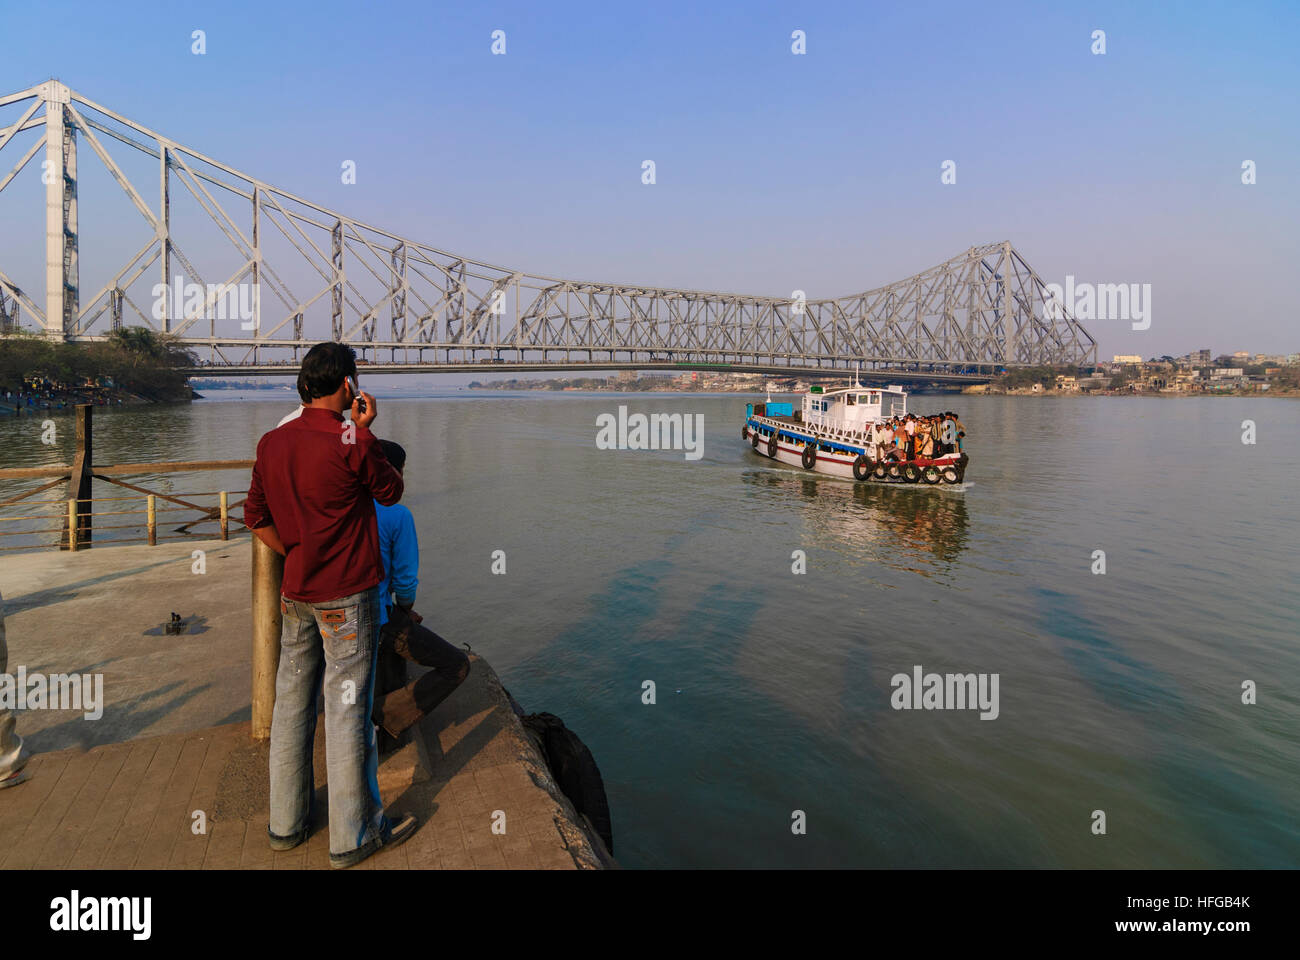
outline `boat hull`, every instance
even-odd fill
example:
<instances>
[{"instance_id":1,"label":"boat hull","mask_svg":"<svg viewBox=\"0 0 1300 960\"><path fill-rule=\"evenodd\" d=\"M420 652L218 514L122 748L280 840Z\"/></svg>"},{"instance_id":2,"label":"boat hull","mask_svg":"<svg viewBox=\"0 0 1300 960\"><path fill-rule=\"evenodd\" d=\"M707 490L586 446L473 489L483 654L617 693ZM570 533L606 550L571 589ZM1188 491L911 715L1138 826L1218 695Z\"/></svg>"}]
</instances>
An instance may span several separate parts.
<instances>
[{"instance_id":1,"label":"boat hull","mask_svg":"<svg viewBox=\"0 0 1300 960\"><path fill-rule=\"evenodd\" d=\"M743 431L744 438L756 454L808 472L863 482L953 484L962 482L968 458L964 453L947 454L936 458L920 458L906 462L900 461L880 471L875 469L866 477L856 476L855 465L860 455L874 464L875 448L854 434L823 432L815 433L803 425L756 416L747 419ZM911 464L922 476L910 481L903 468ZM815 454L809 457L806 452L810 444L815 444ZM938 480L924 480L924 474L935 477L937 471ZM770 444L774 435L776 439L775 449ZM757 446L752 442L756 433L758 437ZM875 475L884 472L884 477Z\"/></svg>"}]
</instances>

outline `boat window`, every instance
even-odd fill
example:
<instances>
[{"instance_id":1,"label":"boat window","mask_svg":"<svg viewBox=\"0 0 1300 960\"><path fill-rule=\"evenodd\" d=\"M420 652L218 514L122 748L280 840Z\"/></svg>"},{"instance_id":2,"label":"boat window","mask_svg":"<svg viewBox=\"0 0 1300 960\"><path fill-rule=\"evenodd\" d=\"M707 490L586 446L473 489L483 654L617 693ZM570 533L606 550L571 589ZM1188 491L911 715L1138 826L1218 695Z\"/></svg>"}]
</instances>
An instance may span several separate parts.
<instances>
[{"instance_id":1,"label":"boat window","mask_svg":"<svg viewBox=\"0 0 1300 960\"><path fill-rule=\"evenodd\" d=\"M847 394L845 400L846 398L846 405L855 405L855 396L851 394Z\"/></svg>"}]
</instances>

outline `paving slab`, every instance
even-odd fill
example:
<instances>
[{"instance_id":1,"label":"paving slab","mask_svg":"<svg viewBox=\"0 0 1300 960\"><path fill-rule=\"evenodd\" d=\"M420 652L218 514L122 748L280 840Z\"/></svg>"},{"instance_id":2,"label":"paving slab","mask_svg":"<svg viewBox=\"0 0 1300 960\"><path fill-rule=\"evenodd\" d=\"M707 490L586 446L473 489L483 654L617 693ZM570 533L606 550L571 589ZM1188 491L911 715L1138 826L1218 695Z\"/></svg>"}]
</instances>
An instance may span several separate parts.
<instances>
[{"instance_id":1,"label":"paving slab","mask_svg":"<svg viewBox=\"0 0 1300 960\"><path fill-rule=\"evenodd\" d=\"M0 792L0 869L329 869L324 721L318 723L315 760L318 806L311 837L295 851L273 852L268 846L268 744L250 739L250 542L245 538L27 554L0 558L0 593L4 598L11 675L22 665L30 673L100 673L103 677L102 717L92 720L72 710L19 710L16 725L30 752L30 781ZM493 669L473 653L469 678L413 731L408 743L380 760L380 793L390 814L415 813L422 826L408 842L369 858L355 869L590 869L616 865L556 784ZM174 611L186 619L186 631L174 635L162 629Z\"/></svg>"}]
</instances>

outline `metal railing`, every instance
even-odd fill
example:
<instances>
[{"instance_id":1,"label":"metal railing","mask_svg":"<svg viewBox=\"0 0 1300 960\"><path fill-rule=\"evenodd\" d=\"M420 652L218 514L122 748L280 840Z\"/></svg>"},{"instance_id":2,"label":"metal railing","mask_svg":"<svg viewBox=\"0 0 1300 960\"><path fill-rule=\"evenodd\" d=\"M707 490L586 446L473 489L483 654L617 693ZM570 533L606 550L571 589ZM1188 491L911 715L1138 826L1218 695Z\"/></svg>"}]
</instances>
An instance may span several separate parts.
<instances>
[{"instance_id":1,"label":"metal railing","mask_svg":"<svg viewBox=\"0 0 1300 960\"><path fill-rule=\"evenodd\" d=\"M244 505L244 498L232 503L230 497L248 493L242 489L179 494L152 490L120 478L127 476L193 471L251 469L254 460L169 461L105 465L92 463L92 406L78 404L76 412L76 444L71 465L0 469L0 480L48 479L47 483L0 501L0 509L37 507L36 512L0 516L0 552L53 546L74 551L92 546L94 531L140 531L138 536L114 534L105 542L115 544L185 539L193 527L216 522L221 540L229 539L231 511ZM182 512L199 514L173 528L179 536L159 536L159 515ZM93 497L92 480L102 481L132 492L133 496ZM56 499L31 499L66 482L68 496ZM57 532L60 536L57 544L31 543L30 538ZM11 545L5 541L10 537L28 537L29 542ZM216 498L213 504L194 502L203 498ZM122 517L138 517L134 522L117 522ZM162 518L163 528L170 528L170 518ZM57 527L30 526L54 522ZM115 518L108 524L97 522L103 518ZM242 525L242 514L235 519Z\"/></svg>"},{"instance_id":2,"label":"metal railing","mask_svg":"<svg viewBox=\"0 0 1300 960\"><path fill-rule=\"evenodd\" d=\"M54 546L75 551L91 546L90 538L84 536L86 525L79 521L93 516L95 533L106 531L138 531L138 535L114 534L100 542L115 545L144 542L150 545L190 538L192 528L211 523L217 525L216 537L229 540L231 519L242 526L242 515L231 512L244 504L242 499L232 502L232 496L246 494L247 490L186 493L188 499L216 498L212 506L190 502L169 494L149 493L134 496L27 500L22 501L23 508L36 507L36 512L0 516L0 552L4 552ZM7 538L35 538L58 533L59 539L51 543L10 543ZM172 528L170 514L196 512L200 515ZM116 518L108 524L99 522L104 518ZM54 526L25 526L49 523ZM20 524L22 529L9 529Z\"/></svg>"}]
</instances>

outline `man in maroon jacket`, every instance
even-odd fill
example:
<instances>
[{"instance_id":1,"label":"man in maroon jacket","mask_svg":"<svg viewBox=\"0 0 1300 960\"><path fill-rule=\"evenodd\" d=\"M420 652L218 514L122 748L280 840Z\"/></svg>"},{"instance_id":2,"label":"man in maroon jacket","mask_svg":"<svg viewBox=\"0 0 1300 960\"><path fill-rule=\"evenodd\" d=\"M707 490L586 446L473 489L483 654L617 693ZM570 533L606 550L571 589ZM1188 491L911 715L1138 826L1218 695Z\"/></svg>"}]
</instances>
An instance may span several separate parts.
<instances>
[{"instance_id":1,"label":"man in maroon jacket","mask_svg":"<svg viewBox=\"0 0 1300 960\"><path fill-rule=\"evenodd\" d=\"M270 846L279 851L293 848L308 838L314 789L312 760L317 698L323 679L329 797L330 861L336 867L352 867L380 848L406 840L418 826L411 815L394 824L384 816L377 781L377 749L371 720L375 658L378 647L378 587L384 574L378 539L374 501L390 506L403 496L403 477L389 464L369 428L378 411L373 396L355 391L355 352L338 342L316 344L306 355L297 381L303 412L260 438L245 509L245 524L268 546L285 556L281 604L283 624L270 745ZM351 423L341 415L350 406Z\"/></svg>"}]
</instances>

